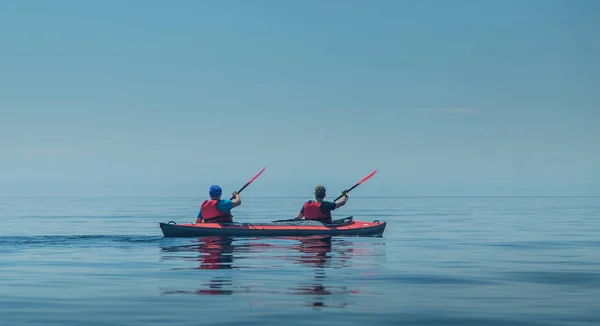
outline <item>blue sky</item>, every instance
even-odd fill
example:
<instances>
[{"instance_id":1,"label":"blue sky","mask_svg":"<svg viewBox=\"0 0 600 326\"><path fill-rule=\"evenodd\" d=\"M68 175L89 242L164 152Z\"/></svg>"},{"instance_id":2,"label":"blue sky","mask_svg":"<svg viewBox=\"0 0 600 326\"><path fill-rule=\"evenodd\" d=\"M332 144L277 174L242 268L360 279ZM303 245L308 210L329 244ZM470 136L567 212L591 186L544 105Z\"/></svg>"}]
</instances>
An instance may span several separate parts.
<instances>
[{"instance_id":1,"label":"blue sky","mask_svg":"<svg viewBox=\"0 0 600 326\"><path fill-rule=\"evenodd\" d=\"M220 183L227 193L239 187L267 164L266 172L242 194L248 196L311 195L315 184L324 184L335 194L377 168L378 175L354 191L354 196L399 195L600 195L600 37L600 2L591 1L220 1L1 1L0 11L0 196L205 196L211 183Z\"/></svg>"}]
</instances>

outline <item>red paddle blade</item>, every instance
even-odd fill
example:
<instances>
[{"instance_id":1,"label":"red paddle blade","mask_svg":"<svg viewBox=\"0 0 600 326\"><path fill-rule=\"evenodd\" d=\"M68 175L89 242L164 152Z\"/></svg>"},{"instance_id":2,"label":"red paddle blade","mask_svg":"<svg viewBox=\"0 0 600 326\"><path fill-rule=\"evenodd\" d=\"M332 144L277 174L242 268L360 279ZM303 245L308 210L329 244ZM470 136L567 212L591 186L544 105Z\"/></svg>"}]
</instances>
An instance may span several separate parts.
<instances>
[{"instance_id":1,"label":"red paddle blade","mask_svg":"<svg viewBox=\"0 0 600 326\"><path fill-rule=\"evenodd\" d=\"M246 185L249 185L251 183L263 173L267 166L265 166L259 173L254 176L251 180L246 183Z\"/></svg>"},{"instance_id":2,"label":"red paddle blade","mask_svg":"<svg viewBox=\"0 0 600 326\"><path fill-rule=\"evenodd\" d=\"M358 182L356 185L359 185L364 182L371 178L374 174L375 175L378 170L377 169L375 170L367 176Z\"/></svg>"}]
</instances>

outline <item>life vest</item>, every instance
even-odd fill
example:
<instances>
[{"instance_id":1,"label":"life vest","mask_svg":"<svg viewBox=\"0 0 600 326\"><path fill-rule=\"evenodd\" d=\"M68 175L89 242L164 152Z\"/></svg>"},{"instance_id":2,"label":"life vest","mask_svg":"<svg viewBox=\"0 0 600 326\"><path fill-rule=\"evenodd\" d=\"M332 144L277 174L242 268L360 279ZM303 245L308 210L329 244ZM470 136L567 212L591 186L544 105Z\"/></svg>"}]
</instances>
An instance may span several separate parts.
<instances>
[{"instance_id":1,"label":"life vest","mask_svg":"<svg viewBox=\"0 0 600 326\"><path fill-rule=\"evenodd\" d=\"M304 204L303 209L304 215L307 220L316 220L322 222L328 223L332 221L331 211L329 214L323 214L321 211L321 202L313 200L309 200Z\"/></svg>"},{"instance_id":2,"label":"life vest","mask_svg":"<svg viewBox=\"0 0 600 326\"><path fill-rule=\"evenodd\" d=\"M219 210L217 204L219 200L214 200L205 200L201 205L201 218L197 219L196 223L200 223L202 219L207 223L212 223L233 222L231 212L225 213Z\"/></svg>"}]
</instances>

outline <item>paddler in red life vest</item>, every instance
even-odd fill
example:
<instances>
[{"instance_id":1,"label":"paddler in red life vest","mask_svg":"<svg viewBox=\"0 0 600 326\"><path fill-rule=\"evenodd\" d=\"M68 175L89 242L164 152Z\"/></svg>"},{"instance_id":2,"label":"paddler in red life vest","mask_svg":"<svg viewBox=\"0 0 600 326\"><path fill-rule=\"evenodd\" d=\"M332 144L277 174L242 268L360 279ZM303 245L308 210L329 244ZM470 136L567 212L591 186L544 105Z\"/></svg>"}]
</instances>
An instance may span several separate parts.
<instances>
[{"instance_id":1,"label":"paddler in red life vest","mask_svg":"<svg viewBox=\"0 0 600 326\"><path fill-rule=\"evenodd\" d=\"M332 220L331 210L332 211L345 205L348 197L348 191L344 190L342 193L342 197L336 202L325 201L326 193L326 187L319 185L314 189L315 200L310 200L305 203L295 219L301 220L303 216L307 220L313 220L325 223L330 223Z\"/></svg>"},{"instance_id":2,"label":"paddler in red life vest","mask_svg":"<svg viewBox=\"0 0 600 326\"><path fill-rule=\"evenodd\" d=\"M209 190L210 199L204 201L201 205L200 211L197 217L196 223L214 223L233 222L231 211L231 209L240 205L241 205L241 200L237 191L233 193L234 200L221 199L222 191L221 187L217 185L212 185Z\"/></svg>"}]
</instances>

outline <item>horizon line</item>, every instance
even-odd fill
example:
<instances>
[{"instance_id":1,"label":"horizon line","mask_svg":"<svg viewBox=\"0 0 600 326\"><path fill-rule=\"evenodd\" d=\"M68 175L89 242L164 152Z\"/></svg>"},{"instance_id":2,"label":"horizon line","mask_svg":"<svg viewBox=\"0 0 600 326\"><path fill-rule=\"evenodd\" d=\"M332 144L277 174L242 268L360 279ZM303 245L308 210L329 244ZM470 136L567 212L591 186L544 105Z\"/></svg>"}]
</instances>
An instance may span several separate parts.
<instances>
[{"instance_id":1,"label":"horizon line","mask_svg":"<svg viewBox=\"0 0 600 326\"><path fill-rule=\"evenodd\" d=\"M384 196L352 196L349 198L593 198L600 197L600 195L421 195L409 196L403 195L391 196L388 195ZM0 198L203 198L206 196L0 196ZM244 196L244 198L311 198L314 196Z\"/></svg>"}]
</instances>

